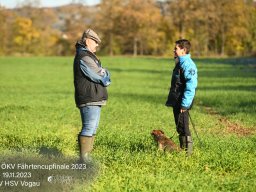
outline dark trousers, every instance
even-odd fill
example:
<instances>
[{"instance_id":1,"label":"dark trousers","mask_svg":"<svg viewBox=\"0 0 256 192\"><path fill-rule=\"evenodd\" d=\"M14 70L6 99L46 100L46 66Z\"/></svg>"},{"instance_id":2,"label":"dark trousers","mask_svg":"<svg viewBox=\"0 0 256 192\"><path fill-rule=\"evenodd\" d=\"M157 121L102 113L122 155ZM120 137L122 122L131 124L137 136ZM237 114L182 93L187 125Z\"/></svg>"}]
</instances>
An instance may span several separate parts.
<instances>
[{"instance_id":1,"label":"dark trousers","mask_svg":"<svg viewBox=\"0 0 256 192\"><path fill-rule=\"evenodd\" d=\"M189 117L188 110L182 113L180 113L180 108L181 110L180 106L176 107L173 107L173 112L176 126L177 130L177 132L178 132L180 136L191 136L191 134L189 128Z\"/></svg>"}]
</instances>

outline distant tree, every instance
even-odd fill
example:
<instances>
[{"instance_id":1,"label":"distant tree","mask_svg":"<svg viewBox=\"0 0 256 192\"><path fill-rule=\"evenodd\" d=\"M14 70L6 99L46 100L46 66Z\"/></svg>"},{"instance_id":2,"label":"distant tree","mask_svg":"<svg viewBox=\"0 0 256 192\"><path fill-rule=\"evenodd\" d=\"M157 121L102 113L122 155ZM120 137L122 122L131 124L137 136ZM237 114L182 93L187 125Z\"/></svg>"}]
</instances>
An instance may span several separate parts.
<instances>
[{"instance_id":1,"label":"distant tree","mask_svg":"<svg viewBox=\"0 0 256 192\"><path fill-rule=\"evenodd\" d=\"M159 31L161 22L162 24L162 19L161 15L160 10L156 5L154 1L150 0L129 0L124 6L123 14L122 14L120 22L122 33L125 38L123 40L123 44L126 45L125 50L127 51L132 50L134 56L136 56L139 52L141 55L146 53L147 54L157 53L157 52L161 51L162 46L162 42L164 38L164 33Z\"/></svg>"},{"instance_id":2,"label":"distant tree","mask_svg":"<svg viewBox=\"0 0 256 192\"><path fill-rule=\"evenodd\" d=\"M74 54L75 46L74 46L77 40L81 38L83 31L85 31L88 27L92 20L91 15L93 14L88 11L88 7L81 4L74 4L72 5L66 6L59 8L60 13L61 11L61 16L63 19L65 23L64 27L61 31L61 35L59 41L59 42L63 47L64 50L60 52L66 55Z\"/></svg>"},{"instance_id":3,"label":"distant tree","mask_svg":"<svg viewBox=\"0 0 256 192\"><path fill-rule=\"evenodd\" d=\"M248 12L248 6L245 0L221 0L217 2L213 1L212 2L215 8L215 12L216 16L214 21L212 23L211 32L215 33L213 36L215 40L216 44L215 46L217 50L216 54L227 55L225 54L232 55L240 55L244 53L245 47L245 43L250 35L248 29L248 21L249 17ZM232 11L229 10L231 9L230 5L232 5Z\"/></svg>"},{"instance_id":4,"label":"distant tree","mask_svg":"<svg viewBox=\"0 0 256 192\"><path fill-rule=\"evenodd\" d=\"M57 16L53 9L45 8L39 8L41 9L36 9L37 11L37 16L33 16L33 24L36 29L40 31L40 37L37 47L38 45L37 50L39 55L56 55L58 50L57 45L59 38L61 38L61 32L54 27L54 25L58 20Z\"/></svg>"},{"instance_id":5,"label":"distant tree","mask_svg":"<svg viewBox=\"0 0 256 192\"><path fill-rule=\"evenodd\" d=\"M33 27L32 20L28 18L21 17L17 17L15 24L14 34L14 38L13 41L16 46L17 50L22 52L23 53L33 53L34 49L33 50L33 45L37 43L40 36L40 32L35 28Z\"/></svg>"},{"instance_id":6,"label":"distant tree","mask_svg":"<svg viewBox=\"0 0 256 192\"><path fill-rule=\"evenodd\" d=\"M207 52L207 41L208 37L207 32L208 28L207 21L207 17L210 17L208 10L210 6L207 1L205 3L201 0L173 0L168 2L168 11L166 15L166 21L170 24L171 36L170 38L174 41L178 39L184 38L188 39L192 42L193 48L193 53L199 56L203 52Z\"/></svg>"},{"instance_id":7,"label":"distant tree","mask_svg":"<svg viewBox=\"0 0 256 192\"><path fill-rule=\"evenodd\" d=\"M0 55L4 55L4 54L8 53L9 50L11 46L11 43L8 42L11 40L12 32L12 27L11 23L10 18L12 18L13 13L9 11L3 7L0 6L0 46Z\"/></svg>"},{"instance_id":8,"label":"distant tree","mask_svg":"<svg viewBox=\"0 0 256 192\"><path fill-rule=\"evenodd\" d=\"M191 41L193 46L193 50L196 55L206 55L210 52L223 55L227 54L234 55L240 55L244 52L247 40L250 36L248 21L249 20L248 13L251 13L248 9L247 1L241 0L220 0L216 1L208 0L173 0L169 2L169 15L170 21L175 29L173 35L177 38L189 38ZM232 12L230 10L232 6Z\"/></svg>"},{"instance_id":9,"label":"distant tree","mask_svg":"<svg viewBox=\"0 0 256 192\"><path fill-rule=\"evenodd\" d=\"M256 1L249 1L248 0L246 9L247 17L247 21L246 21L248 33L249 33L249 37L245 39L243 38L242 38L244 41L244 55L246 55L250 54L256 56Z\"/></svg>"},{"instance_id":10,"label":"distant tree","mask_svg":"<svg viewBox=\"0 0 256 192\"><path fill-rule=\"evenodd\" d=\"M16 9L6 9L0 6L0 55L10 54L18 52L39 55L70 55L74 53L74 45L81 36L84 30L90 27L98 32L103 42L100 51L111 55L117 54L150 55L159 55L172 53L175 40L182 38L186 38L192 41L192 54L198 56L221 55L234 55L238 56L245 55L256 54L256 8L255 1L251 0L220 0L216 1L208 0L161 0L161 2L154 0L102 0L100 4L95 6L86 6L86 0L75 0L74 4L53 8L39 8L40 1L27 0Z\"/></svg>"},{"instance_id":11,"label":"distant tree","mask_svg":"<svg viewBox=\"0 0 256 192\"><path fill-rule=\"evenodd\" d=\"M121 50L120 43L120 39L122 39L121 34L123 29L121 27L119 23L120 21L121 16L123 13L123 7L124 3L122 1L118 0L102 0L101 4L99 6L98 13L94 19L94 23L97 31L99 31L103 40L103 43L102 48L106 50L106 51L109 55L120 54Z\"/></svg>"},{"instance_id":12,"label":"distant tree","mask_svg":"<svg viewBox=\"0 0 256 192\"><path fill-rule=\"evenodd\" d=\"M254 2L254 6L251 6L250 9L249 13L250 13L249 21L248 23L251 37L247 43L247 53L251 52L255 57L256 55L256 2Z\"/></svg>"},{"instance_id":13,"label":"distant tree","mask_svg":"<svg viewBox=\"0 0 256 192\"><path fill-rule=\"evenodd\" d=\"M225 43L226 49L226 54L231 55L243 55L245 50L246 42L250 39L249 22L248 22L250 18L248 12L249 14L249 10L247 5L245 1L239 0L233 0L232 3L232 10L233 14L232 14L229 19L233 21L226 32L226 36L227 40ZM235 20L234 22L234 18L236 18Z\"/></svg>"}]
</instances>

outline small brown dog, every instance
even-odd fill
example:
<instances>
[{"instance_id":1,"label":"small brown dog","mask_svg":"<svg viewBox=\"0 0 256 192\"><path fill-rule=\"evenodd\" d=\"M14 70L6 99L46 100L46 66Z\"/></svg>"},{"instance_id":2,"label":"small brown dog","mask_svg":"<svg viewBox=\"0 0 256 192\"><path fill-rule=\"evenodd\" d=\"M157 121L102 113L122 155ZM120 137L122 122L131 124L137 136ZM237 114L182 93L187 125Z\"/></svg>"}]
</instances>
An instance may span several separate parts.
<instances>
[{"instance_id":1,"label":"small brown dog","mask_svg":"<svg viewBox=\"0 0 256 192\"><path fill-rule=\"evenodd\" d=\"M165 136L163 131L161 130L153 130L151 133L151 134L156 142L158 143L158 148L163 151L171 152L176 151L180 151L181 149L169 138L168 138Z\"/></svg>"}]
</instances>

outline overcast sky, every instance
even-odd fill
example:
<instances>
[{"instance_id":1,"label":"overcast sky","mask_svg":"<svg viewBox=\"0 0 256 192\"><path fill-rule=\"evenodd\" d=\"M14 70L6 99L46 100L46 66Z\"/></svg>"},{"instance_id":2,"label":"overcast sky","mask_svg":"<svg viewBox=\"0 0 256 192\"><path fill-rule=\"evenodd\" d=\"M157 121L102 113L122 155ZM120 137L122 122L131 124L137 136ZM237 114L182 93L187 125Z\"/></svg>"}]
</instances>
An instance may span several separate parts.
<instances>
[{"instance_id":1,"label":"overcast sky","mask_svg":"<svg viewBox=\"0 0 256 192\"><path fill-rule=\"evenodd\" d=\"M43 7L52 7L57 6L64 5L68 4L72 2L72 0L40 0L40 6ZM8 8L13 8L21 3L25 1L26 0L0 0L0 5L5 7ZM83 2L89 5L91 5L96 4L100 2L100 0L83 0ZM32 2L32 0L28 0L31 2Z\"/></svg>"}]
</instances>

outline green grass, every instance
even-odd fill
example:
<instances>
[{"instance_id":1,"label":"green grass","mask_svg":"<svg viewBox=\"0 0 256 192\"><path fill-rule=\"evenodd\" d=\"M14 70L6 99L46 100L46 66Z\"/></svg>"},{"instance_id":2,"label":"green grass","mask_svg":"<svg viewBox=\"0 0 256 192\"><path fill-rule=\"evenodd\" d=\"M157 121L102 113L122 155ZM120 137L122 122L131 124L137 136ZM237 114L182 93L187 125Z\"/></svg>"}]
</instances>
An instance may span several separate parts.
<instances>
[{"instance_id":1,"label":"green grass","mask_svg":"<svg viewBox=\"0 0 256 192\"><path fill-rule=\"evenodd\" d=\"M191 114L197 130L204 145L200 148L198 140L192 130L194 141L194 155L190 158L186 158L184 153L165 154L158 151L155 144L150 135L152 129L163 129L169 137L176 132L171 109L164 106L170 84L171 72L173 68L173 63L172 59L150 58L102 57L102 64L109 69L112 75L112 85L108 88L109 94L107 106L102 109L100 125L96 140L93 156L99 163L99 175L91 184L90 188L84 188L90 191L156 191L255 191L256 167L255 153L256 101L256 60L250 59L196 59L199 75L199 84L196 95L195 105ZM76 138L81 126L79 111L75 107L73 92L73 76L72 67L73 57L60 57L14 58L0 58L0 150L4 153L28 153L38 154L44 148L72 157L77 155ZM245 136L228 131L228 125L218 118L227 118L232 124L251 131ZM209 113L206 107L212 108L217 114ZM178 143L177 134L173 139ZM82 184L76 191L83 189Z\"/></svg>"}]
</instances>

